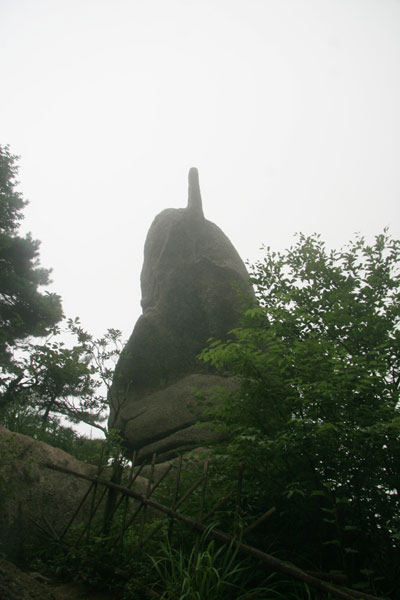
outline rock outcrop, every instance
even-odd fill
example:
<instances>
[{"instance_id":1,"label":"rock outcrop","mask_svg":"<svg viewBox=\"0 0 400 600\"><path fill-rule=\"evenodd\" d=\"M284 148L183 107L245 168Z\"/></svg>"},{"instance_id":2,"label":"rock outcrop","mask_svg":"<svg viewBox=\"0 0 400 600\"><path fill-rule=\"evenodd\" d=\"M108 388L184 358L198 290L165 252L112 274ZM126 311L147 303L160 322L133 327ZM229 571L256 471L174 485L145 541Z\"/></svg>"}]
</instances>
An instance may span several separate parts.
<instances>
[{"instance_id":1,"label":"rock outcrop","mask_svg":"<svg viewBox=\"0 0 400 600\"><path fill-rule=\"evenodd\" d=\"M115 600L116 597L114 592L100 591L85 584L73 582L69 583L62 583L54 581L40 575L40 573L28 573L23 571L7 560L0 558L0 600Z\"/></svg>"},{"instance_id":2,"label":"rock outcrop","mask_svg":"<svg viewBox=\"0 0 400 600\"><path fill-rule=\"evenodd\" d=\"M162 460L171 456L174 451L192 448L207 442L213 434L207 427L196 425L201 416L200 404L196 399L196 391L200 391L205 397L210 397L216 387L235 388L235 381L214 374L196 358L210 338L224 339L229 331L237 325L242 308L253 297L247 271L237 252L225 234L214 224L204 218L197 169L191 169L189 173L189 197L186 209L166 209L158 215L151 226L145 244L141 281L143 313L139 319L117 365L109 398L110 404L109 426L121 430L129 448L138 450L143 459L156 451Z\"/></svg>"},{"instance_id":3,"label":"rock outcrop","mask_svg":"<svg viewBox=\"0 0 400 600\"><path fill-rule=\"evenodd\" d=\"M0 596L1 600L59 600L47 587L19 569L11 563L3 559L0 559Z\"/></svg>"},{"instance_id":4,"label":"rock outcrop","mask_svg":"<svg viewBox=\"0 0 400 600\"><path fill-rule=\"evenodd\" d=\"M63 531L87 490L89 482L46 468L47 463L68 468L86 475L95 475L96 468L78 460L62 450L37 441L28 436L14 433L0 426L0 553L15 561L21 561L26 554L43 542L43 533L40 528L47 529L50 525L58 534ZM84 507L80 515L83 519L87 514Z\"/></svg>"}]
</instances>

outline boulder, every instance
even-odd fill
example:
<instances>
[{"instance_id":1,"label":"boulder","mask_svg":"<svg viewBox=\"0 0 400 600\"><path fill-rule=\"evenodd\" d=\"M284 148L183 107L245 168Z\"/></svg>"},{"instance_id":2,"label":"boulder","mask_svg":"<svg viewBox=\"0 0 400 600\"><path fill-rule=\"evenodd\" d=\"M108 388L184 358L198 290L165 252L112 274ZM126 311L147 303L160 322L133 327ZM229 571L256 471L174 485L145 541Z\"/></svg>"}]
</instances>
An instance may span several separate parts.
<instances>
[{"instance_id":1,"label":"boulder","mask_svg":"<svg viewBox=\"0 0 400 600\"><path fill-rule=\"evenodd\" d=\"M114 592L100 591L85 584L76 582L66 583L60 583L44 577L39 573L31 573L23 571L10 562L4 559L0 559L0 600L115 600L116 597Z\"/></svg>"},{"instance_id":2,"label":"boulder","mask_svg":"<svg viewBox=\"0 0 400 600\"><path fill-rule=\"evenodd\" d=\"M138 456L146 457L152 452L160 453L160 460L164 460L178 451L196 447L208 441L213 434L209 427L196 425L201 418L201 404L196 400L199 392L207 398L211 397L215 388L233 389L236 384L233 379L219 376L198 359L198 355L207 345L209 338L226 339L229 331L237 326L243 308L254 298L247 271L239 255L225 234L214 224L204 218L197 169L191 169L189 173L189 195L187 208L181 209L166 209L158 215L151 226L145 244L141 282L143 314L139 318L118 362L109 396L110 410L109 427L121 430L129 448L139 451Z\"/></svg>"},{"instance_id":3,"label":"boulder","mask_svg":"<svg viewBox=\"0 0 400 600\"><path fill-rule=\"evenodd\" d=\"M71 469L80 473L94 476L96 467L83 463L65 452L21 434L14 433L0 426L0 555L4 554L10 559L19 562L34 548L39 546L43 540L43 531L50 527L60 534L66 526L88 488L89 482L46 468L47 463ZM84 508L80 514L81 519L88 515Z\"/></svg>"},{"instance_id":4,"label":"boulder","mask_svg":"<svg viewBox=\"0 0 400 600\"><path fill-rule=\"evenodd\" d=\"M54 595L45 585L36 580L28 574L23 572L14 565L4 559L0 559L0 596L1 600L58 600L59 597Z\"/></svg>"},{"instance_id":5,"label":"boulder","mask_svg":"<svg viewBox=\"0 0 400 600\"><path fill-rule=\"evenodd\" d=\"M138 462L149 461L155 452L158 462L166 461L180 452L184 452L201 446L215 439L216 435L215 431L207 425L207 418L204 414L204 409L213 398L216 393L223 388L226 392L237 388L236 378L230 378L209 374L202 374L198 373L186 376L174 383L162 389L138 399L129 411L123 412L121 417L126 419L124 423L124 435L127 440L134 440L134 448L138 450L137 457Z\"/></svg>"}]
</instances>

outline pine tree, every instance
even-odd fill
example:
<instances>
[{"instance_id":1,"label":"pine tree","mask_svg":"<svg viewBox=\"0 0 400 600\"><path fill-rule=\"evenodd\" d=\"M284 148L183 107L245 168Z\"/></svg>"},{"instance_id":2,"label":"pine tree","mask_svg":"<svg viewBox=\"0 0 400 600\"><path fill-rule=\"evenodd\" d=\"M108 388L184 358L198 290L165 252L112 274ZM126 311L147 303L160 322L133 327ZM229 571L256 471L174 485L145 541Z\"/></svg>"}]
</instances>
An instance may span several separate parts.
<instances>
[{"instance_id":1,"label":"pine tree","mask_svg":"<svg viewBox=\"0 0 400 600\"><path fill-rule=\"evenodd\" d=\"M22 197L21 193L16 191L18 167L16 163L18 157L10 153L9 146L0 146L0 377L6 372L13 371L13 353L20 342L31 336L36 337L46 335L63 317L60 297L55 294L40 291L40 287L50 283L50 270L40 267L39 254L40 242L32 238L30 234L22 236L18 233L21 220L23 219L23 209L27 203Z\"/></svg>"}]
</instances>

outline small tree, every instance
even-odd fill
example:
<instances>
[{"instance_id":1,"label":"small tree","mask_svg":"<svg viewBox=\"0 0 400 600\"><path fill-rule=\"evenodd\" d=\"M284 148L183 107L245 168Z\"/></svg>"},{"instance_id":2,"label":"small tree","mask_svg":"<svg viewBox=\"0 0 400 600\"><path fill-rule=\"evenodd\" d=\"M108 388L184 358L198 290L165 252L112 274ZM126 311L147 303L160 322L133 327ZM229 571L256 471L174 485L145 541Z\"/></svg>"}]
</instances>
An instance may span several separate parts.
<instances>
[{"instance_id":1,"label":"small tree","mask_svg":"<svg viewBox=\"0 0 400 600\"><path fill-rule=\"evenodd\" d=\"M256 263L250 272L259 303L245 312L242 326L232 332L232 337L227 343L215 342L201 354L204 361L240 377L241 385L237 392L229 396L214 413L215 419L231 438L226 454L228 462L248 462L249 498L257 511L263 503L276 502L286 514L279 542L315 561L328 561L330 567L365 575L379 569L396 574L395 552L400 536L400 471L400 415L399 411L400 357L400 241L391 239L385 230L370 246L359 236L343 250L328 252L319 236L299 236L297 244L284 253L276 253L267 248L265 260Z\"/></svg>"},{"instance_id":2,"label":"small tree","mask_svg":"<svg viewBox=\"0 0 400 600\"><path fill-rule=\"evenodd\" d=\"M15 361L15 368L19 374L10 394L10 387L3 383L4 388L8 390L8 395L1 405L3 422L14 431L19 424L26 424L29 419L32 430L32 414L36 423L39 415L42 431L51 426L50 416L61 415L76 424L83 422L107 434L107 427L103 425L108 407L106 394L110 386L114 366L122 346L120 330L109 329L103 337L97 339L83 330L78 319L69 319L66 331L55 330L52 335L41 344L25 343L20 345L18 357ZM66 333L72 334L74 342L71 348L66 346Z\"/></svg>"}]
</instances>

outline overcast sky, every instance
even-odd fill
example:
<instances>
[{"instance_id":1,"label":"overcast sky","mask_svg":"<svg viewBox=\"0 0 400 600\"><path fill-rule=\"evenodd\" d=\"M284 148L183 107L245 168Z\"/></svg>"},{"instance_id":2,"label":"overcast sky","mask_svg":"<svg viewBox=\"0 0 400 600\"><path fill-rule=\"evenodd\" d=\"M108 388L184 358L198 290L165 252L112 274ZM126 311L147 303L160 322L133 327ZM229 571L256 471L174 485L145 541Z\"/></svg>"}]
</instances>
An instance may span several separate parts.
<instances>
[{"instance_id":1,"label":"overcast sky","mask_svg":"<svg viewBox=\"0 0 400 600\"><path fill-rule=\"evenodd\" d=\"M140 275L145 237L153 218L164 208L186 206L188 168L198 166L205 215L226 233L244 259L256 260L262 243L281 250L293 244L295 231L320 233L331 247L342 246L357 230L370 239L388 225L394 237L399 237L400 153L400 0L0 0L0 144L9 144L13 153L20 155L20 189L30 202L23 227L41 241L42 266L53 267L53 290L61 295L66 316L80 316L84 327L99 335L109 327L119 328L128 337L140 312Z\"/></svg>"}]
</instances>

